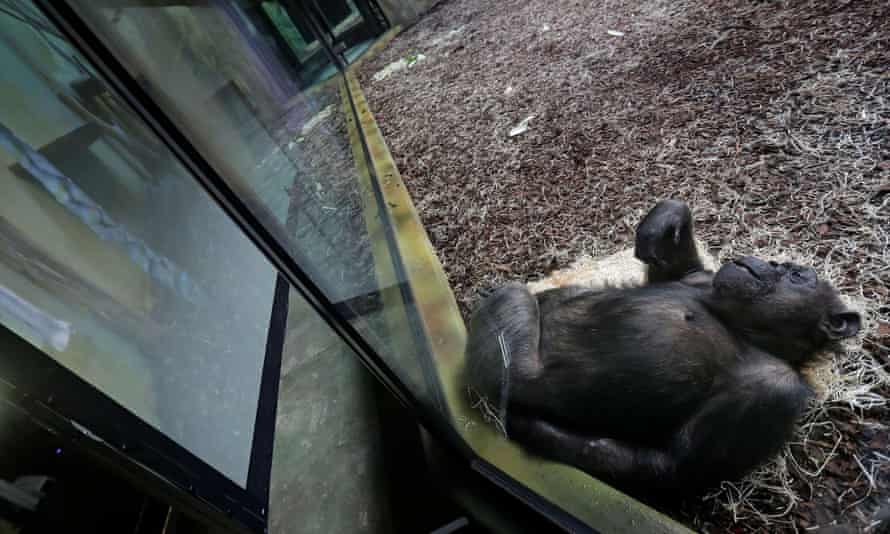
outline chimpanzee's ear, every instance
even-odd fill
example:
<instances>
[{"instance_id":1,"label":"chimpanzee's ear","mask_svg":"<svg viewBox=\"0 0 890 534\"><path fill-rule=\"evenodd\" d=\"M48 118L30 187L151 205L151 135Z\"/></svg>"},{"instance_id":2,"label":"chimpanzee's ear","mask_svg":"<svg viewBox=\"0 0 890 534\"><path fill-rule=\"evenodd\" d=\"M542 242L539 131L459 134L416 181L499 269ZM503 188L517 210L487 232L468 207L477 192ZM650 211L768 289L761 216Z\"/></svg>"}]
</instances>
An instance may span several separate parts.
<instances>
[{"instance_id":1,"label":"chimpanzee's ear","mask_svg":"<svg viewBox=\"0 0 890 534\"><path fill-rule=\"evenodd\" d=\"M857 312L845 311L844 312L832 313L825 318L820 325L823 331L832 339L839 339L851 337L857 335L861 327L861 320L860 316Z\"/></svg>"}]
</instances>

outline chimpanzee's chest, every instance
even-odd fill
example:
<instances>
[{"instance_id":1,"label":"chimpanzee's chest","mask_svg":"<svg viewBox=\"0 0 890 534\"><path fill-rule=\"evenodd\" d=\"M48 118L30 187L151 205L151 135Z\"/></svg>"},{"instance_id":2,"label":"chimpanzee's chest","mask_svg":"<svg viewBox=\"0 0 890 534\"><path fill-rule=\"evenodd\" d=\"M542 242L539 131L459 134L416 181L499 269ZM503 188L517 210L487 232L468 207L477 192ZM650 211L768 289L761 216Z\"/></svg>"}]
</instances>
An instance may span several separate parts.
<instances>
[{"instance_id":1,"label":"chimpanzee's chest","mask_svg":"<svg viewBox=\"0 0 890 534\"><path fill-rule=\"evenodd\" d=\"M732 367L739 350L730 332L690 291L680 288L663 287L656 291L629 290L621 293L621 298L603 298L587 303L583 314L575 310L555 310L551 317L543 317L542 344L544 367L542 381L551 395L560 399L556 404L563 417L575 419L574 423L594 431L619 436L635 429L649 429L642 434L652 437L663 431L667 433L680 424L703 402L713 394L715 386Z\"/></svg>"},{"instance_id":2,"label":"chimpanzee's chest","mask_svg":"<svg viewBox=\"0 0 890 534\"><path fill-rule=\"evenodd\" d=\"M702 302L698 290L681 284L664 284L631 289L610 291L567 302L542 312L541 345L545 367L575 367L575 371L599 373L609 371L622 375L628 373L671 379L669 369L675 366L681 369L724 362L735 357L739 349L731 332Z\"/></svg>"}]
</instances>

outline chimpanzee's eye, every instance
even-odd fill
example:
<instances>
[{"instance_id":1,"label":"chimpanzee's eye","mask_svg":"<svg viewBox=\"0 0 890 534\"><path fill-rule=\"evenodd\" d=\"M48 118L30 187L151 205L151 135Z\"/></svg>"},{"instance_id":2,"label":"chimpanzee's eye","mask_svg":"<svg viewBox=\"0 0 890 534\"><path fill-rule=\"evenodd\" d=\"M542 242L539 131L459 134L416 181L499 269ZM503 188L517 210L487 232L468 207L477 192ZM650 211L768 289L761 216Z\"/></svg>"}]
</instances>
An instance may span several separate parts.
<instances>
[{"instance_id":1,"label":"chimpanzee's eye","mask_svg":"<svg viewBox=\"0 0 890 534\"><path fill-rule=\"evenodd\" d=\"M804 282L805 278L804 277L800 272L796 271L792 271L790 277L791 275L791 278L792 282L798 284Z\"/></svg>"}]
</instances>

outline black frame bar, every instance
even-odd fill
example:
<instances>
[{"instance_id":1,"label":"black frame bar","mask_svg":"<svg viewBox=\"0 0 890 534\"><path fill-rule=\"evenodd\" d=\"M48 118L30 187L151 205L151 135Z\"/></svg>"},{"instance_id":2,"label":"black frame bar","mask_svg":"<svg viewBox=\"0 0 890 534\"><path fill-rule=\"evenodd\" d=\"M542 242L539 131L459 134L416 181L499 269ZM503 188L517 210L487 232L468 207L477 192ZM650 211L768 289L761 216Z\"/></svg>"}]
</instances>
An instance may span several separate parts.
<instances>
[{"instance_id":1,"label":"black frame bar","mask_svg":"<svg viewBox=\"0 0 890 534\"><path fill-rule=\"evenodd\" d=\"M266 517L266 509L269 499L272 460L274 447L274 433L276 420L280 373L285 340L289 306L289 285L279 273L276 278L272 309L267 338L267 343L261 375L260 386L247 478L247 491L259 500L261 516Z\"/></svg>"}]
</instances>

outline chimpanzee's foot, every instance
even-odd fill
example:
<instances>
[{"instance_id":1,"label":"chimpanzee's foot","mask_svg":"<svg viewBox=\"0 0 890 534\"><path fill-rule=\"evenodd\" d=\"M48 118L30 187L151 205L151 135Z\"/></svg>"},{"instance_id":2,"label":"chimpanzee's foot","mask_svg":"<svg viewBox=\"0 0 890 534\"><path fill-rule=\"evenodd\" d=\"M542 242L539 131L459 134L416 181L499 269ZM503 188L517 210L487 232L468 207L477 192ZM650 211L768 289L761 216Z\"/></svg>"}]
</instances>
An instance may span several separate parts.
<instances>
[{"instance_id":1,"label":"chimpanzee's foot","mask_svg":"<svg viewBox=\"0 0 890 534\"><path fill-rule=\"evenodd\" d=\"M694 241L692 215L686 203L674 200L663 200L654 207L637 227L635 245L635 256L647 265L649 282L656 282L680 279L691 272L702 269L702 264L698 255Z\"/></svg>"},{"instance_id":2,"label":"chimpanzee's foot","mask_svg":"<svg viewBox=\"0 0 890 534\"><path fill-rule=\"evenodd\" d=\"M588 440L564 431L557 426L536 418L517 414L513 414L508 417L506 428L508 437L521 445L530 452L550 459L572 463L576 459L576 455L582 451Z\"/></svg>"}]
</instances>

